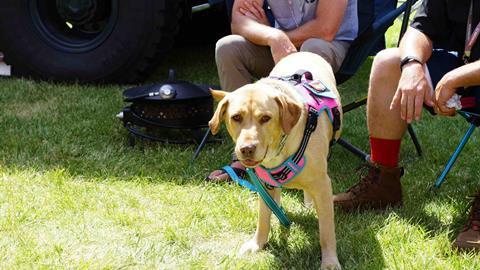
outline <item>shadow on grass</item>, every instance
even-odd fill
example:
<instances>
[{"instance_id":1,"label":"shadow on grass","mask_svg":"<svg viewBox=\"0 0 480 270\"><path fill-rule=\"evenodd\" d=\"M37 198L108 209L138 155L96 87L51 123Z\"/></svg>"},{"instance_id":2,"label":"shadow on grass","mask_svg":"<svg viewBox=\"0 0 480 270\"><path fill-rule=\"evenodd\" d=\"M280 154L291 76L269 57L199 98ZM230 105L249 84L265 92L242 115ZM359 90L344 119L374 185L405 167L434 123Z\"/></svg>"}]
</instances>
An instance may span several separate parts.
<instances>
[{"instance_id":1,"label":"shadow on grass","mask_svg":"<svg viewBox=\"0 0 480 270\"><path fill-rule=\"evenodd\" d=\"M267 250L273 254L275 266L281 269L319 269L321 264L321 248L319 242L318 220L313 212L307 213L294 213L288 212L288 215L294 223L291 229L296 233L291 233L286 229L282 227L272 233L271 237L267 246ZM382 222L377 218L367 220L360 226L357 224L349 224L350 217L344 215L336 216L336 232L338 258L344 269L383 269L385 265L382 254L382 250L375 235L378 224Z\"/></svg>"}]
</instances>

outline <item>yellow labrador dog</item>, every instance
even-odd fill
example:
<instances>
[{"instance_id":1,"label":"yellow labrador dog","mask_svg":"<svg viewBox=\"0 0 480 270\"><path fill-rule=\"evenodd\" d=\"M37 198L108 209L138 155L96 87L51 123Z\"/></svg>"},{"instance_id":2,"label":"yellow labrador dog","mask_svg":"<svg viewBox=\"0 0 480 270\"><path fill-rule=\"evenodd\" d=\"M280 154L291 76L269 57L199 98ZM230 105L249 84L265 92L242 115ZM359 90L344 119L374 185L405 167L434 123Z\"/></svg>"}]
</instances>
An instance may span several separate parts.
<instances>
[{"instance_id":1,"label":"yellow labrador dog","mask_svg":"<svg viewBox=\"0 0 480 270\"><path fill-rule=\"evenodd\" d=\"M216 110L209 124L213 134L218 132L221 121L224 120L229 133L235 143L235 153L245 167L253 168L259 165L268 168L274 168L282 163L298 150L303 136L307 119L307 107L302 96L292 85L285 81L269 78L264 78L252 84L246 85L231 93L220 91L211 91L214 98L220 101ZM326 112L322 112L318 118L317 126L310 138L305 152L306 164L304 168L294 180L284 186L304 190L305 201L314 203L318 217L320 230L320 241L322 257L322 269L341 269L337 258L333 202L331 183L327 170L327 158L329 151L329 144L333 136L339 137L334 131ZM330 65L321 57L315 54L304 52L299 52L288 56L281 60L273 69L269 76L279 77L291 75L301 69L311 72L314 80L319 79L335 94L339 105L341 101L336 88L335 78ZM270 228L271 211L260 198L259 207L259 218L256 231L252 239L246 242L241 248L240 253L255 252L263 248L267 241ZM280 199L280 189L275 188L269 191L270 195L279 203ZM283 134L287 135L284 141L284 148L280 146Z\"/></svg>"}]
</instances>

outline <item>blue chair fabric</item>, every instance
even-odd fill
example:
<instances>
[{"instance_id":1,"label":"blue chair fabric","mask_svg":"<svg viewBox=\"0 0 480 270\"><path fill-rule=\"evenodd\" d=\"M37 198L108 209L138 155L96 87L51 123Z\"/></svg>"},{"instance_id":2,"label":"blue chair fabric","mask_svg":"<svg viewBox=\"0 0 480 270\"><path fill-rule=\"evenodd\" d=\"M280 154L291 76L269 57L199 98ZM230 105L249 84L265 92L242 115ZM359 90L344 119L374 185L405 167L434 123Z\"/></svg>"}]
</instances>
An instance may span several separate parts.
<instances>
[{"instance_id":1,"label":"blue chair fabric","mask_svg":"<svg viewBox=\"0 0 480 270\"><path fill-rule=\"evenodd\" d=\"M384 35L387 30L393 23L396 18L406 10L409 1L403 3L400 7L389 10L386 9L396 6L396 0L393 6L390 0L382 1L384 4L380 14L375 15L375 1L377 3L377 7L382 6L377 2L381 2L378 0L359 0L358 4L359 6L359 35L353 42L339 70L335 75L336 76L337 84L341 84L346 81L356 73L360 67L365 61L379 46L378 44L384 40Z\"/></svg>"}]
</instances>

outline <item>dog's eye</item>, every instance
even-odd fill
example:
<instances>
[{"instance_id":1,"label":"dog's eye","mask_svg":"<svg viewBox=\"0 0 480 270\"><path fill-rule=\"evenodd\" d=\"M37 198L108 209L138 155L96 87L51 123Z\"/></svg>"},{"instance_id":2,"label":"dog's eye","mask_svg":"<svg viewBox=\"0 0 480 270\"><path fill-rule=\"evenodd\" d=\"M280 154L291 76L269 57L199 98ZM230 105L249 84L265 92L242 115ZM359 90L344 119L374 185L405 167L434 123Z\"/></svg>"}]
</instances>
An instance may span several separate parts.
<instances>
[{"instance_id":1,"label":"dog's eye","mask_svg":"<svg viewBox=\"0 0 480 270\"><path fill-rule=\"evenodd\" d=\"M231 118L233 121L238 122L240 123L242 120L242 116L239 114L235 114L237 115L233 115Z\"/></svg>"},{"instance_id":2,"label":"dog's eye","mask_svg":"<svg viewBox=\"0 0 480 270\"><path fill-rule=\"evenodd\" d=\"M270 116L266 115L265 115L261 117L260 122L262 124L264 124L268 122L271 118Z\"/></svg>"}]
</instances>

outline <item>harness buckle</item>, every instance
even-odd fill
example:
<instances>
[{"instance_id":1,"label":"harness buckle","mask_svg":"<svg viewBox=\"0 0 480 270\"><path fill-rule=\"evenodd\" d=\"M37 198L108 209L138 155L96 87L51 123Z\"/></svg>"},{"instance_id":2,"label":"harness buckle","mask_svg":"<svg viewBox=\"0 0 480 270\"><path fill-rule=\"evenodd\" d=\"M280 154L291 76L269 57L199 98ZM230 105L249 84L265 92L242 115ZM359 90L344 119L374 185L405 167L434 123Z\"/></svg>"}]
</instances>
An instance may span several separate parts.
<instances>
[{"instance_id":1,"label":"harness buckle","mask_svg":"<svg viewBox=\"0 0 480 270\"><path fill-rule=\"evenodd\" d=\"M315 129L317 125L319 112L315 108L311 107L309 107L309 110L307 122L307 129L312 131L315 130Z\"/></svg>"}]
</instances>

